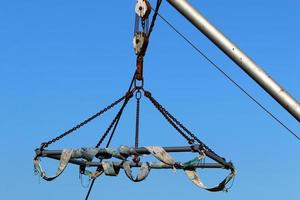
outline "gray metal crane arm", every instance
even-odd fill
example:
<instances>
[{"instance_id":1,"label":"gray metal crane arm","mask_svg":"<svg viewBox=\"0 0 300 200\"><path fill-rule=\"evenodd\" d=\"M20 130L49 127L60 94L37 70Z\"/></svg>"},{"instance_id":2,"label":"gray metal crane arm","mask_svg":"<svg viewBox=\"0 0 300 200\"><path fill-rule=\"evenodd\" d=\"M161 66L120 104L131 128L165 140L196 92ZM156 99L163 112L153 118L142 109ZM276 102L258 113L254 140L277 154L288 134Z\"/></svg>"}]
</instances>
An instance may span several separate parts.
<instances>
[{"instance_id":1,"label":"gray metal crane arm","mask_svg":"<svg viewBox=\"0 0 300 200\"><path fill-rule=\"evenodd\" d=\"M213 25L197 10L190 4L185 0L166 0L176 9L188 20L209 39L243 70L254 80L267 92L283 107L293 116L300 122L300 104L290 95L277 83L260 67L240 49L222 33Z\"/></svg>"}]
</instances>

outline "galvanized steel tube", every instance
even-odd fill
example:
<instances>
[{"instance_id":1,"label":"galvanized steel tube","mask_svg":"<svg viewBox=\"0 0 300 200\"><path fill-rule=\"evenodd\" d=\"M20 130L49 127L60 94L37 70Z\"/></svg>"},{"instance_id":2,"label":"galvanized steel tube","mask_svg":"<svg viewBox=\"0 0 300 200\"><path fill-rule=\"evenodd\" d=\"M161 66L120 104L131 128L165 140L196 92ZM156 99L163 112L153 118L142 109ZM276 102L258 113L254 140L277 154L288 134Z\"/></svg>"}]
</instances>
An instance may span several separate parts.
<instances>
[{"instance_id":1,"label":"galvanized steel tube","mask_svg":"<svg viewBox=\"0 0 300 200\"><path fill-rule=\"evenodd\" d=\"M240 49L223 34L204 17L204 16L185 0L166 0L175 8L187 19L219 48L241 68L267 92L293 116L300 122L300 106L298 102L290 95L278 84L260 67Z\"/></svg>"}]
</instances>

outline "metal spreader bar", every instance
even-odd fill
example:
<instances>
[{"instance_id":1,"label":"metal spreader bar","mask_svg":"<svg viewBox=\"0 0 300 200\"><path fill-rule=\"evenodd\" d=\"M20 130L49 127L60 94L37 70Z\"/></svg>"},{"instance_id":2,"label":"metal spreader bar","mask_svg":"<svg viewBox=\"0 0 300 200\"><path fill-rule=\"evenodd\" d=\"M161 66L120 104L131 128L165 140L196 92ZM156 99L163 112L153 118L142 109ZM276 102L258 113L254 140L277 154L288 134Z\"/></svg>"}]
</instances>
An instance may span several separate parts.
<instances>
[{"instance_id":1,"label":"metal spreader bar","mask_svg":"<svg viewBox=\"0 0 300 200\"><path fill-rule=\"evenodd\" d=\"M234 169L234 167L232 163L231 162L227 162L225 159L218 156L214 153L208 150L202 148L201 145L190 145L192 146L187 146L167 147L163 147L164 150L169 153L191 152L197 152L201 151L202 152L208 157L218 163L217 165L210 165L216 167L210 167L213 168L217 168L221 166L226 169ZM42 157L47 157L57 159L59 159L61 154L62 154L62 150L45 150L41 151L38 149L36 149L36 154ZM133 155L147 155L151 154L147 149L143 147L138 147L140 148L130 148L130 154ZM105 148L100 148L96 156L96 157L101 159L106 158L111 158L111 155L108 154ZM80 161L75 159L71 159L71 163L79 165L84 163L89 166L99 166L99 163L88 162ZM201 166L203 165L198 165Z\"/></svg>"},{"instance_id":2,"label":"metal spreader bar","mask_svg":"<svg viewBox=\"0 0 300 200\"><path fill-rule=\"evenodd\" d=\"M102 162L88 162L81 160L74 159L70 159L69 162L70 163L81 166L92 167L102 167ZM225 168L224 166L218 163L204 163L198 162L200 163L196 163L189 166L191 168ZM151 168L154 169L173 169L173 166L168 165L159 163L151 163ZM140 163L130 162L130 167L141 167L142 165L142 163ZM123 168L122 162L112 162L114 166L115 166L119 168ZM54 156L54 155L53 155L46 157L51 158L56 160L60 160L60 156L58 155ZM183 167L181 166L176 166L176 169L183 169Z\"/></svg>"}]
</instances>

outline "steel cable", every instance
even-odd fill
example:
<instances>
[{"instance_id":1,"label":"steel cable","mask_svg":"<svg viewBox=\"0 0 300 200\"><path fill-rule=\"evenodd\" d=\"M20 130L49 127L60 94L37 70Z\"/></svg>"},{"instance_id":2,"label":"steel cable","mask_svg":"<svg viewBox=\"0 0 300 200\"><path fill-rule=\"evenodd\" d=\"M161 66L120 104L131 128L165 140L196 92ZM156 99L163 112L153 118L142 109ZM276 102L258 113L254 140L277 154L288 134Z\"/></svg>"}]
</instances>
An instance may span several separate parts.
<instances>
[{"instance_id":1,"label":"steel cable","mask_svg":"<svg viewBox=\"0 0 300 200\"><path fill-rule=\"evenodd\" d=\"M300 141L300 137L284 123L270 111L255 98L239 84L234 80L211 59L201 50L194 44L192 43L190 39L189 39L174 26L164 17L158 12L158 16L172 29L183 39L194 49L206 60L222 74L233 84L243 93L255 103L267 114L272 118L279 124L284 128L299 141Z\"/></svg>"},{"instance_id":2,"label":"steel cable","mask_svg":"<svg viewBox=\"0 0 300 200\"><path fill-rule=\"evenodd\" d=\"M135 87L132 92L131 89L133 86L135 79L136 75L136 71L133 76L129 87L125 96L126 97L124 102L121 108L115 118L112 122L107 130L103 135L97 144L96 147L99 147L107 135L110 130L112 126L114 126L112 132L108 141L106 145L106 148L108 148L114 135L115 131L117 127L121 116L123 111L129 100L132 96L132 95L135 90ZM89 196L94 185L96 179L93 179L86 195L85 200L88 200ZM97 170L100 170L98 167ZM101 159L100 162L102 161Z\"/></svg>"}]
</instances>

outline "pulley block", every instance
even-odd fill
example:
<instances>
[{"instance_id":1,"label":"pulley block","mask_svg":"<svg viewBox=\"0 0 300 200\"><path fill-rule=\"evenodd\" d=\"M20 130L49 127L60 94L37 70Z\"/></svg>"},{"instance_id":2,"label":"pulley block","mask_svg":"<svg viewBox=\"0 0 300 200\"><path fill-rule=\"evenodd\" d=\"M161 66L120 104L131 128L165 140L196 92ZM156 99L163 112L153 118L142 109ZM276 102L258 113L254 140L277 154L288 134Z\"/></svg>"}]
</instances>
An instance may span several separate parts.
<instances>
[{"instance_id":1,"label":"pulley block","mask_svg":"<svg viewBox=\"0 0 300 200\"><path fill-rule=\"evenodd\" d=\"M136 3L135 11L137 15L143 19L144 20L148 18L150 14L151 10L151 6L148 0L137 0Z\"/></svg>"},{"instance_id":2,"label":"pulley block","mask_svg":"<svg viewBox=\"0 0 300 200\"><path fill-rule=\"evenodd\" d=\"M136 32L133 39L133 44L134 50L136 55L140 55L143 54L144 49L148 42L148 40L147 35L143 32Z\"/></svg>"}]
</instances>

